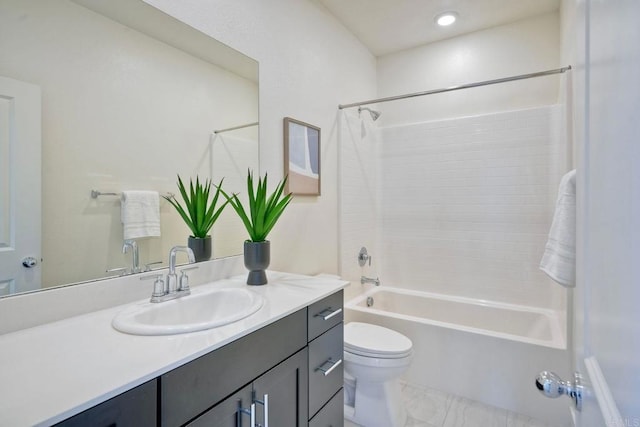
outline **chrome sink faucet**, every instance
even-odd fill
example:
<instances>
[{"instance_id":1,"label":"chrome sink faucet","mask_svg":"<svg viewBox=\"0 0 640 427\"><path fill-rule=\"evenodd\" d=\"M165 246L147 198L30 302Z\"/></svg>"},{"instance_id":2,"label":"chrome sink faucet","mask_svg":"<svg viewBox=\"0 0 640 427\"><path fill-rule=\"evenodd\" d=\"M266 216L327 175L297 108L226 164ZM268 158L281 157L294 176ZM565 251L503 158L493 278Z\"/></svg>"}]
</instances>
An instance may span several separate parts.
<instances>
[{"instance_id":1,"label":"chrome sink faucet","mask_svg":"<svg viewBox=\"0 0 640 427\"><path fill-rule=\"evenodd\" d=\"M122 248L122 253L125 254L131 249L132 255L132 264L131 273L137 273L141 272L139 265L139 253L137 243L135 240L129 239L125 240Z\"/></svg>"},{"instance_id":2,"label":"chrome sink faucet","mask_svg":"<svg viewBox=\"0 0 640 427\"><path fill-rule=\"evenodd\" d=\"M154 274L139 278L142 280L155 279L152 296L150 302L154 303L163 302L185 296L190 294L189 281L186 271L192 270L198 268L197 266L182 269L179 284L176 272L176 259L178 251L186 253L190 263L195 263L195 257L193 251L189 248L185 246L175 246L171 248L169 256L169 271L166 277L166 281L162 279L162 274Z\"/></svg>"},{"instance_id":3,"label":"chrome sink faucet","mask_svg":"<svg viewBox=\"0 0 640 427\"><path fill-rule=\"evenodd\" d=\"M375 279L364 276L361 276L361 284L362 284L370 283L380 287L380 280L377 276Z\"/></svg>"},{"instance_id":4,"label":"chrome sink faucet","mask_svg":"<svg viewBox=\"0 0 640 427\"><path fill-rule=\"evenodd\" d=\"M167 276L167 280L166 289L168 293L172 293L178 291L183 291L190 292L188 286L184 290L182 287L178 288L178 283L177 276L175 271L176 267L176 256L178 252L185 252L188 257L189 263L195 263L195 257L193 252L191 248L184 246L175 246L171 248L169 256L169 272Z\"/></svg>"}]
</instances>

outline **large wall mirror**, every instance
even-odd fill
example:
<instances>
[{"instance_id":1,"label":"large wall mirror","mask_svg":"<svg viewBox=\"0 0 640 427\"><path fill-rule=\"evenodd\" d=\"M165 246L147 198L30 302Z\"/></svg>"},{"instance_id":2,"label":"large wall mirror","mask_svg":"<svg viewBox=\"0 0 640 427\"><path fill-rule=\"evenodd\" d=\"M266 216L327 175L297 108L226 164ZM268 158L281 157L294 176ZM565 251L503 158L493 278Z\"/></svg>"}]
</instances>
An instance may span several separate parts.
<instances>
[{"instance_id":1,"label":"large wall mirror","mask_svg":"<svg viewBox=\"0 0 640 427\"><path fill-rule=\"evenodd\" d=\"M120 193L127 190L152 190L161 194L177 193L176 176L210 178L217 183L224 177L227 191L244 193L247 169L259 172L258 141L258 63L139 0L0 0L0 296L117 276L120 268L132 266L132 253L123 253ZM175 245L186 245L189 230L169 203L160 199L161 236L138 240L139 264L159 268L166 264L169 249ZM231 209L227 209L213 228L213 258L241 254L245 231ZM26 150L21 138L41 125L41 137ZM27 108L23 108L22 98L32 93L39 98ZM27 248L20 241L26 235L41 247ZM92 191L116 194L92 197ZM35 262L30 268L22 265L24 260ZM26 221L27 213L41 218Z\"/></svg>"}]
</instances>

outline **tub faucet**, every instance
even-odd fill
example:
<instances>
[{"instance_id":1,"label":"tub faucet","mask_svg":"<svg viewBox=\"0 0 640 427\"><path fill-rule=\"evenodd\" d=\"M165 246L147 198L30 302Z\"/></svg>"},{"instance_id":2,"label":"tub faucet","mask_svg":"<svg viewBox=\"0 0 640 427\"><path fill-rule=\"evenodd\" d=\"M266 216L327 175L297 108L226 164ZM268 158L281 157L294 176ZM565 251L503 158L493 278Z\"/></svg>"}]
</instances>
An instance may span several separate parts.
<instances>
[{"instance_id":1,"label":"tub faucet","mask_svg":"<svg viewBox=\"0 0 640 427\"><path fill-rule=\"evenodd\" d=\"M361 276L361 284L371 283L377 286L381 286L379 285L381 284L379 279L377 276L375 279L364 276Z\"/></svg>"},{"instance_id":2,"label":"tub faucet","mask_svg":"<svg viewBox=\"0 0 640 427\"><path fill-rule=\"evenodd\" d=\"M129 248L131 248L132 256L132 264L131 273L137 273L141 272L139 265L139 253L137 243L134 239L128 239L124 241L122 249L122 253L125 254L129 251Z\"/></svg>"}]
</instances>

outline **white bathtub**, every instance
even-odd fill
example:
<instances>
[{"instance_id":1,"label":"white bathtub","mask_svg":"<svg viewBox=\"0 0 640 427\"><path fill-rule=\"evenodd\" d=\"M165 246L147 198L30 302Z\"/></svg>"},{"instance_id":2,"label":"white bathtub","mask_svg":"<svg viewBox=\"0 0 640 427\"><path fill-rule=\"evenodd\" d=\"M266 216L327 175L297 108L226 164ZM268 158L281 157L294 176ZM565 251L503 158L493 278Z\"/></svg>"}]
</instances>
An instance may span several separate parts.
<instances>
[{"instance_id":1,"label":"white bathtub","mask_svg":"<svg viewBox=\"0 0 640 427\"><path fill-rule=\"evenodd\" d=\"M563 376L569 377L569 356L566 350L565 317L563 313L538 308L477 300L382 286L373 289L345 303L345 321L361 321L385 326L398 331L409 337L414 342L414 361L404 377L406 382L416 385L436 389L530 416L556 425L569 425L568 399L549 399L540 395L534 386L535 375L542 370L552 370ZM367 297L373 298L373 306L367 307Z\"/></svg>"}]
</instances>

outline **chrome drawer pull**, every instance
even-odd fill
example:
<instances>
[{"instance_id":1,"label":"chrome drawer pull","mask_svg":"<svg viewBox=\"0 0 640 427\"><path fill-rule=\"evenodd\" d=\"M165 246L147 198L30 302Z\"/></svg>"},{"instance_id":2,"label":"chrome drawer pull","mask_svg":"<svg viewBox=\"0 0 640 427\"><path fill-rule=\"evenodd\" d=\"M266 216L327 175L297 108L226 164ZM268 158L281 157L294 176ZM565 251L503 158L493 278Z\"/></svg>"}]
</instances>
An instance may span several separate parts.
<instances>
[{"instance_id":1,"label":"chrome drawer pull","mask_svg":"<svg viewBox=\"0 0 640 427\"><path fill-rule=\"evenodd\" d=\"M331 307L329 307L314 315L314 317L322 317L324 321L325 320L328 320L333 317L342 312L342 308L340 308L334 311Z\"/></svg>"},{"instance_id":2,"label":"chrome drawer pull","mask_svg":"<svg viewBox=\"0 0 640 427\"><path fill-rule=\"evenodd\" d=\"M326 376L330 374L333 370L342 364L342 359L335 361L334 362L332 358L330 358L320 366L315 369L315 371L319 371L323 372L324 376ZM323 367L328 364L332 364L329 368L325 368Z\"/></svg>"}]
</instances>

